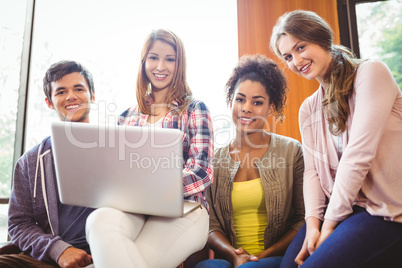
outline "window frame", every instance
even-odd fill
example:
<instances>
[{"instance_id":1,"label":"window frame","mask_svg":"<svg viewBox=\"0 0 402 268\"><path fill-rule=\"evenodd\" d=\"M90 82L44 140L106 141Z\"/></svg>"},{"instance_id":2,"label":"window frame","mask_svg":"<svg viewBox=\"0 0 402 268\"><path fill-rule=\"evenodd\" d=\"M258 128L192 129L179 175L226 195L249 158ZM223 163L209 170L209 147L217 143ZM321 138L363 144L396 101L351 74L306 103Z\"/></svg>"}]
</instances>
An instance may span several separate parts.
<instances>
[{"instance_id":1,"label":"window frame","mask_svg":"<svg viewBox=\"0 0 402 268\"><path fill-rule=\"evenodd\" d=\"M27 0L26 5L26 14L24 30L23 41L23 46L21 56L20 81L19 91L18 96L18 106L16 118L16 122L13 157L13 167L24 152L25 144L26 122L27 114L28 92L28 87L30 72L31 52L33 32L34 19L35 7L35 0ZM9 198L0 198L0 204L9 204ZM11 173L11 188L13 184L14 172L14 167Z\"/></svg>"},{"instance_id":2,"label":"window frame","mask_svg":"<svg viewBox=\"0 0 402 268\"><path fill-rule=\"evenodd\" d=\"M352 53L353 51L357 57L360 58L360 49L358 35L357 22L356 9L356 5L360 3L380 2L389 1L387 0L337 0L338 20L341 44L351 49Z\"/></svg>"}]
</instances>

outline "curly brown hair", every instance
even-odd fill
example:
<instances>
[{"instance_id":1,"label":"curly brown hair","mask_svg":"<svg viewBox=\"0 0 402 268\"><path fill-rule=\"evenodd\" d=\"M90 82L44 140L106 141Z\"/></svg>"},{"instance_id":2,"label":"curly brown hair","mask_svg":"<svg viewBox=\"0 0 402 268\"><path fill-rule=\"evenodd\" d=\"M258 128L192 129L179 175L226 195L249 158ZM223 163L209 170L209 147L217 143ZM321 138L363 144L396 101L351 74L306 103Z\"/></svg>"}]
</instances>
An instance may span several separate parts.
<instances>
[{"instance_id":1,"label":"curly brown hair","mask_svg":"<svg viewBox=\"0 0 402 268\"><path fill-rule=\"evenodd\" d=\"M232 101L237 86L241 83L247 80L254 82L259 82L265 89L270 99L269 104L273 104L275 107L275 117L283 121L283 115L286 102L288 89L286 80L282 70L280 70L278 65L272 60L260 55L243 55L240 59L237 65L234 69L225 87L227 105L229 106Z\"/></svg>"}]
</instances>

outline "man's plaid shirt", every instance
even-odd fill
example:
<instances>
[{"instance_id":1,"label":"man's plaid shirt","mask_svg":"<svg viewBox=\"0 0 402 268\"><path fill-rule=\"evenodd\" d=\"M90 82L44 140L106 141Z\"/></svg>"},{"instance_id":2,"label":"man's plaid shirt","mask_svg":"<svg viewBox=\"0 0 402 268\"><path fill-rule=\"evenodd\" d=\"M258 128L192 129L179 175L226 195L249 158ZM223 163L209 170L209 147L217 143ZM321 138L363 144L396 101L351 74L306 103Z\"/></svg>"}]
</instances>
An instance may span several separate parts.
<instances>
[{"instance_id":1,"label":"man's plaid shirt","mask_svg":"<svg viewBox=\"0 0 402 268\"><path fill-rule=\"evenodd\" d=\"M173 109L164 116L162 120L162 128L175 128L183 131L183 160L184 166L183 171L184 195L184 199L199 202L209 209L208 204L205 197L206 189L212 185L213 179L213 169L212 164L214 152L214 145L212 121L208 110L205 104L201 101L193 100L179 118L178 114ZM147 124L149 114L142 114L138 112L138 106L135 106L122 113L117 124L132 126L142 126ZM172 106L179 107L176 101Z\"/></svg>"}]
</instances>

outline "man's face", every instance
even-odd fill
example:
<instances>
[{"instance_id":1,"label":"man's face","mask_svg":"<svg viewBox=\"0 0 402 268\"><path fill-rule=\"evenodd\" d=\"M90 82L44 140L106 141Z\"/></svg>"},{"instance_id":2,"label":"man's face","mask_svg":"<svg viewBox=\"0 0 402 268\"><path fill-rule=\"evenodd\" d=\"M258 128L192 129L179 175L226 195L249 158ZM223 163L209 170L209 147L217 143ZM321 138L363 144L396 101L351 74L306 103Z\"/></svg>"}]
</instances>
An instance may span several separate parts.
<instances>
[{"instance_id":1,"label":"man's face","mask_svg":"<svg viewBox=\"0 0 402 268\"><path fill-rule=\"evenodd\" d=\"M64 76L60 79L51 83L51 101L47 97L45 100L49 108L54 109L62 121L83 122L89 123L90 104L94 102L95 98L94 91L91 98L89 87L84 76L77 72L72 73Z\"/></svg>"}]
</instances>

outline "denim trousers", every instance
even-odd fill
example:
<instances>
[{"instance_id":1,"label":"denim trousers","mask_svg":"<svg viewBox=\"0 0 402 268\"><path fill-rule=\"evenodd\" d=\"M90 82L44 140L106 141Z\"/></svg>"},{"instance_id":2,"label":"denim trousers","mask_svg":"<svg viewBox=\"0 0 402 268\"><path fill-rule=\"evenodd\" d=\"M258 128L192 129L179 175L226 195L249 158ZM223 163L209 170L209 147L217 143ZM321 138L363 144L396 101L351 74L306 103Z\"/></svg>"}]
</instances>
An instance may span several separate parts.
<instances>
[{"instance_id":1,"label":"denim trousers","mask_svg":"<svg viewBox=\"0 0 402 268\"><path fill-rule=\"evenodd\" d=\"M304 263L299 267L306 268L310 267L319 268L348 268L357 267L372 268L384 267L388 268L397 267L402 267L402 224L394 222L386 221L382 217L372 216L363 208L354 205L352 215L339 224L335 230ZM301 248L304 241L306 230L306 225L304 225L297 234L288 248L284 256L280 268L287 268L298 267L294 261Z\"/></svg>"},{"instance_id":2,"label":"denim trousers","mask_svg":"<svg viewBox=\"0 0 402 268\"><path fill-rule=\"evenodd\" d=\"M248 262L237 267L242 268L279 268L282 259L282 255L277 257L272 257L260 259L258 261L254 262ZM220 259L209 259L211 260L206 260L199 263L194 267L196 268L233 268L232 264L226 260Z\"/></svg>"}]
</instances>

